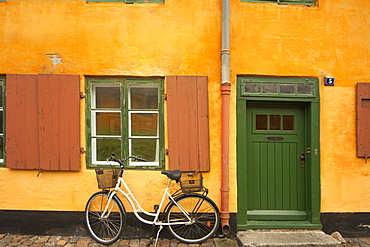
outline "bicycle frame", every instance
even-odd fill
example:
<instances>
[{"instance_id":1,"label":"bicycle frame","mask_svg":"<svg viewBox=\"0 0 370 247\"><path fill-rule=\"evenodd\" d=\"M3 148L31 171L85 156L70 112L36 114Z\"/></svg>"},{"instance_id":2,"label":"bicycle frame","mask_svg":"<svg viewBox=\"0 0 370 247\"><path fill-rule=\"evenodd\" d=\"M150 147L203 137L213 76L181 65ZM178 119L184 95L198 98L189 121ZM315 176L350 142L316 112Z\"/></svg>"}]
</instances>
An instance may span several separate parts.
<instances>
[{"instance_id":1,"label":"bicycle frame","mask_svg":"<svg viewBox=\"0 0 370 247\"><path fill-rule=\"evenodd\" d=\"M157 226L178 225L187 225L193 223L188 213L184 210L182 206L178 204L169 192L169 188L171 183L171 179L169 179L161 200L159 207L156 213L152 213L145 211L135 197L122 177L119 177L116 185L113 191L111 191L108 197L108 202L101 217L105 217L110 214L109 207L111 201L114 195L116 195L118 191L125 196L134 212L137 219L146 224L149 224ZM185 215L189 222L164 223L159 221L159 216L163 207L166 196L168 196L171 202L175 204L181 211ZM139 214L139 212L143 213L148 216L154 217L153 222L142 218ZM122 184L126 191L120 189Z\"/></svg>"}]
</instances>

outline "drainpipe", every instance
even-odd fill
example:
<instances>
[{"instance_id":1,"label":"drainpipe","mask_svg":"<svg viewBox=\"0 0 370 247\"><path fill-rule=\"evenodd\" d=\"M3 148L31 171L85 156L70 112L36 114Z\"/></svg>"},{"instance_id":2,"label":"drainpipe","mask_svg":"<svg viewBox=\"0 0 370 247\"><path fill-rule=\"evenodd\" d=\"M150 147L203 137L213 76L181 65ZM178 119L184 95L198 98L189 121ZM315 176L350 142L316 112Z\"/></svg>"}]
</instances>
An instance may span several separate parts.
<instances>
[{"instance_id":1,"label":"drainpipe","mask_svg":"<svg viewBox=\"0 0 370 247\"><path fill-rule=\"evenodd\" d=\"M222 78L221 87L222 104L221 135L222 140L221 143L221 152L222 156L221 171L221 210L220 214L222 231L224 235L228 235L231 231L229 221L230 217L229 208L229 142L229 126L230 104L230 94L231 90L230 77L230 11L230 0L222 0L222 45L221 58L222 62L221 69L222 69L221 74Z\"/></svg>"}]
</instances>

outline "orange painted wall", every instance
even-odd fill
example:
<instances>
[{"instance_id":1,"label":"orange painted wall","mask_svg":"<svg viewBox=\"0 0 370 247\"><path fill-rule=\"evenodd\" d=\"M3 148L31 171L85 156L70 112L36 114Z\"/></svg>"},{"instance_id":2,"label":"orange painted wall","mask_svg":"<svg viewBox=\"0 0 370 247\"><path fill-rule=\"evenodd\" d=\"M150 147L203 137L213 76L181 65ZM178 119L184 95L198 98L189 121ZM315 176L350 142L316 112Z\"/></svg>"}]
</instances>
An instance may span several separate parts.
<instances>
[{"instance_id":1,"label":"orange painted wall","mask_svg":"<svg viewBox=\"0 0 370 247\"><path fill-rule=\"evenodd\" d=\"M288 6L281 6L274 4L241 3L237 0L232 0L231 23L232 34L231 39L231 69L234 80L239 75L286 76L315 77L320 79L320 124L321 132L320 137L321 153L321 212L370 212L370 161L367 165L364 160L356 157L356 95L355 88L357 82L370 82L370 32L366 26L370 23L369 11L370 5L368 1L324 0L317 0L318 6L312 7L292 5ZM325 76L335 77L335 87L323 86Z\"/></svg>"},{"instance_id":2,"label":"orange painted wall","mask_svg":"<svg viewBox=\"0 0 370 247\"><path fill-rule=\"evenodd\" d=\"M204 174L205 179L204 183L210 190L210 197L219 203L220 199L220 145L219 141L220 123L219 114L221 107L218 103L222 99L219 91L220 77L220 65L221 7L218 1L212 0L201 1L167 0L165 4L88 3L84 1L14 1L0 2L0 75L13 74L72 74L81 76L81 92L85 91L85 76L157 76L178 75L207 75L209 83L209 105L211 133L211 172ZM38 171L22 171L0 168L0 209L31 210L54 210L83 211L87 200L92 193L98 191L94 171L86 169L85 155L81 155L81 172L55 172L45 171L37 176ZM153 205L158 203L167 180L159 171L127 171L125 176L132 190L147 210L151 210ZM81 146L86 148L85 103L84 98L81 102ZM236 200L231 200L232 211L236 211ZM51 58L54 53L59 58L54 65Z\"/></svg>"},{"instance_id":3,"label":"orange painted wall","mask_svg":"<svg viewBox=\"0 0 370 247\"><path fill-rule=\"evenodd\" d=\"M190 1L186 0L166 0L166 4L147 4L89 3L82 1L14 1L0 2L0 75L20 73L25 74L73 74L81 76L81 92L85 87L84 76L155 76L178 75L207 75L209 82L210 140L211 152L211 172L205 174L205 185L211 189L210 197L220 205L220 124L221 106L220 102L221 0ZM230 145L230 211L237 212L236 163L235 83L237 75L290 76L315 77L320 79L321 115L321 212L370 212L370 165L356 157L356 143L355 86L357 82L370 82L370 32L368 28L370 7L367 1L317 0L318 5L314 7L257 3L243 3L238 0L231 0L231 81L232 85ZM97 189L94 172L86 169L85 158L82 154L80 172L44 172L37 177L37 171L18 171L0 168L0 209L43 210L83 210L87 199ZM138 199L148 205L156 203L157 197L152 201L146 198L161 193L157 185L163 185L165 180L157 171L128 171L127 177L135 192L143 190ZM81 146L85 148L85 102L81 99ZM323 79L326 75L336 77L336 85L332 87L323 87ZM60 64L53 65L49 54L56 54L62 59ZM137 177L146 177L147 181L137 184Z\"/></svg>"}]
</instances>

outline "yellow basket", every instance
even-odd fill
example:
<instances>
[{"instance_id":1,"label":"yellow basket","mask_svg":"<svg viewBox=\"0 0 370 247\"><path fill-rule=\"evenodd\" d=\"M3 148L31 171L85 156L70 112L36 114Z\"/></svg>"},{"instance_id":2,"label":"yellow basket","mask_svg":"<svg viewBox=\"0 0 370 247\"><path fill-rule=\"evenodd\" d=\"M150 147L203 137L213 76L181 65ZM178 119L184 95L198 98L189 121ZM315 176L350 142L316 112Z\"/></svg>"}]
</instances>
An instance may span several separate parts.
<instances>
[{"instance_id":1,"label":"yellow basket","mask_svg":"<svg viewBox=\"0 0 370 247\"><path fill-rule=\"evenodd\" d=\"M119 176L121 171L121 169L103 169L99 168L95 170L98 183L98 188L101 189L109 188L113 188L115 187Z\"/></svg>"},{"instance_id":2,"label":"yellow basket","mask_svg":"<svg viewBox=\"0 0 370 247\"><path fill-rule=\"evenodd\" d=\"M183 174L180 180L180 182L181 188L184 193L188 193L197 192L201 191L203 187L203 178L201 173L185 173L187 174Z\"/></svg>"}]
</instances>

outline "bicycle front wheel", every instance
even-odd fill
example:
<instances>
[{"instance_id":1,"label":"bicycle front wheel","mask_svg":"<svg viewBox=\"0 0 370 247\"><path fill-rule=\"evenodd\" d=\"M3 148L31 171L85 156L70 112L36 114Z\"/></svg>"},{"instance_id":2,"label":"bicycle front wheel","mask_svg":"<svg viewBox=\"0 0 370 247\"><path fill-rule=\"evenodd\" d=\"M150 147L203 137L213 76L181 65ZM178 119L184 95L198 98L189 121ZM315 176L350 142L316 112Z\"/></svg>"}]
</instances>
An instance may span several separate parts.
<instances>
[{"instance_id":1,"label":"bicycle front wheel","mask_svg":"<svg viewBox=\"0 0 370 247\"><path fill-rule=\"evenodd\" d=\"M88 230L94 239L101 244L108 245L113 243L119 239L122 233L124 223L125 211L123 206L121 202L115 194L112 199L108 205L109 192L105 192L101 191L103 192L98 192L91 196L87 203L85 211L86 218L86 222ZM107 211L104 213L105 209Z\"/></svg>"},{"instance_id":2,"label":"bicycle front wheel","mask_svg":"<svg viewBox=\"0 0 370 247\"><path fill-rule=\"evenodd\" d=\"M172 203L167 210L166 217L167 222L174 224L168 226L170 233L177 239L185 243L199 243L204 241L213 236L216 232L218 228L220 220L219 211L215 203L207 197L197 194L189 194L187 195L182 195L175 199L178 205ZM190 220L186 217L185 213L189 216Z\"/></svg>"}]
</instances>

